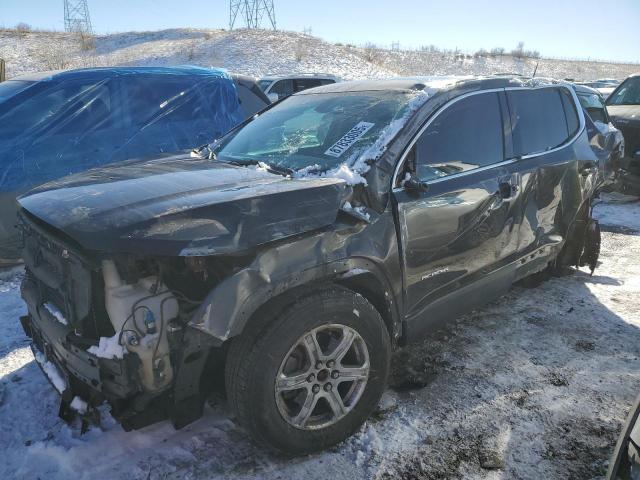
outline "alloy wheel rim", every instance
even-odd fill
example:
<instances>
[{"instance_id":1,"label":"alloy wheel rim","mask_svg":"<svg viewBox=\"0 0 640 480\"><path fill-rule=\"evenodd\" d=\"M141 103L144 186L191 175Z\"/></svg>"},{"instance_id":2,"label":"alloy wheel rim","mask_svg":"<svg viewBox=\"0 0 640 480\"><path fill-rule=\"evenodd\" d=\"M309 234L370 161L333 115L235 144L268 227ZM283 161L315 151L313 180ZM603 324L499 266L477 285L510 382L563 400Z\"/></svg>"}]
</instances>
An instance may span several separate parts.
<instances>
[{"instance_id":1,"label":"alloy wheel rim","mask_svg":"<svg viewBox=\"0 0 640 480\"><path fill-rule=\"evenodd\" d=\"M360 399L368 381L370 370L369 354L365 341L355 330L345 325L337 324L329 324L312 329L301 336L284 357L277 374L274 384L275 399L279 411L284 420L295 428L306 430L315 430L329 427L342 419L353 409Z\"/></svg>"}]
</instances>

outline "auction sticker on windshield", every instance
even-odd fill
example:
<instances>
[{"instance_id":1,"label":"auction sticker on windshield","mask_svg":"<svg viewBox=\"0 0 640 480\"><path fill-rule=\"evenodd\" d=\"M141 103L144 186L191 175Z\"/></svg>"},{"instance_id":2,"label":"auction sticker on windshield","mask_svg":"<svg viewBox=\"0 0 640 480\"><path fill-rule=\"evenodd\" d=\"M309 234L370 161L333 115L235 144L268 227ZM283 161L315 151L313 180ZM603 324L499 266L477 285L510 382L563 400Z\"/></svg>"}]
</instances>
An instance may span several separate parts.
<instances>
[{"instance_id":1,"label":"auction sticker on windshield","mask_svg":"<svg viewBox=\"0 0 640 480\"><path fill-rule=\"evenodd\" d=\"M374 123L364 122L359 122L341 138L327 150L323 153L327 155L338 158L346 151L360 138L375 125Z\"/></svg>"}]
</instances>

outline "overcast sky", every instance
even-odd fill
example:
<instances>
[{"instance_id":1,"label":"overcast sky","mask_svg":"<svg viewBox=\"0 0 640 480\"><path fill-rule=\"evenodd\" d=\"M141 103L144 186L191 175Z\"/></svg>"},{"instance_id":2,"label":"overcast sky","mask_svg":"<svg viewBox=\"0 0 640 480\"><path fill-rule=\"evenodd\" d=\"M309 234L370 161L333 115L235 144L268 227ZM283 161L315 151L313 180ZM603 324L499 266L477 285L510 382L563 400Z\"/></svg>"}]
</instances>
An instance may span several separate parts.
<instances>
[{"instance_id":1,"label":"overcast sky","mask_svg":"<svg viewBox=\"0 0 640 480\"><path fill-rule=\"evenodd\" d=\"M398 41L401 47L416 47L433 44L441 47L472 52L480 48L490 49L499 46L511 50L520 41L524 41L526 49L539 50L544 56L601 59L640 62L640 0L385 0L333 0L313 1L275 0L278 28L297 31L310 27L313 34L329 41L362 44L370 42L386 46ZM223 0L88 0L94 30L99 33L160 29L178 27L211 28L229 28L229 1ZM10 28L21 21L38 28L63 30L63 0L0 0L0 24Z\"/></svg>"}]
</instances>

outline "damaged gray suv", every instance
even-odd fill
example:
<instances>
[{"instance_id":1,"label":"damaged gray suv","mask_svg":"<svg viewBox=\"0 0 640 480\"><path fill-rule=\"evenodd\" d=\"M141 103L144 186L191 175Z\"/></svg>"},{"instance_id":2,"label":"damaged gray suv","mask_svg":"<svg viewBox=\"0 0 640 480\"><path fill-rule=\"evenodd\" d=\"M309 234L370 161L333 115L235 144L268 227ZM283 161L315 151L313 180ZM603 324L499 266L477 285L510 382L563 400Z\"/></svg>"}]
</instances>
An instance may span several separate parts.
<instances>
[{"instance_id":1,"label":"damaged gray suv","mask_svg":"<svg viewBox=\"0 0 640 480\"><path fill-rule=\"evenodd\" d=\"M91 419L105 400L126 430L170 418L178 429L201 416L205 399L214 387L224 391L239 423L260 443L281 452L301 454L329 447L354 433L374 410L386 386L391 351L425 335L438 325L505 293L515 281L546 269L587 265L595 269L599 246L599 228L591 216L592 201L604 179L606 159L585 127L585 117L572 87L551 81L524 81L512 78L418 78L342 83L297 93L190 155L111 165L45 185L19 199L26 272L21 292L29 311L21 320L38 360L62 395L61 416Z\"/></svg>"}]
</instances>

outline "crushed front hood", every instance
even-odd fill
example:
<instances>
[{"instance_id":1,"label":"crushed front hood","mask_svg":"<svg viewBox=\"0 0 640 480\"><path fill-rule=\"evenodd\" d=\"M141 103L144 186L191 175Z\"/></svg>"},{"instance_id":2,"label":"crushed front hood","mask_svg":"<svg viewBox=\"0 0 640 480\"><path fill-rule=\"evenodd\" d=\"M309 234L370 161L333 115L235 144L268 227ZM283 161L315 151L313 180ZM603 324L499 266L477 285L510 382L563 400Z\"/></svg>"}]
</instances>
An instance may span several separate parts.
<instances>
[{"instance_id":1,"label":"crushed front hood","mask_svg":"<svg viewBox=\"0 0 640 480\"><path fill-rule=\"evenodd\" d=\"M125 163L91 171L44 185L20 198L19 202L22 208L40 220L63 232L88 250L153 255L210 255L240 251L272 241L330 225L335 221L348 187L344 181L332 178L290 179L251 167L242 167L185 156L179 156L144 162Z\"/></svg>"}]
</instances>

